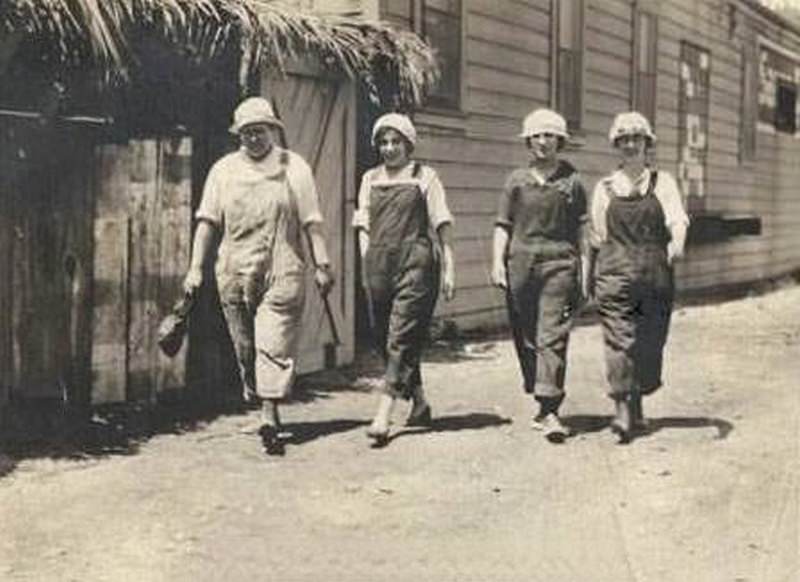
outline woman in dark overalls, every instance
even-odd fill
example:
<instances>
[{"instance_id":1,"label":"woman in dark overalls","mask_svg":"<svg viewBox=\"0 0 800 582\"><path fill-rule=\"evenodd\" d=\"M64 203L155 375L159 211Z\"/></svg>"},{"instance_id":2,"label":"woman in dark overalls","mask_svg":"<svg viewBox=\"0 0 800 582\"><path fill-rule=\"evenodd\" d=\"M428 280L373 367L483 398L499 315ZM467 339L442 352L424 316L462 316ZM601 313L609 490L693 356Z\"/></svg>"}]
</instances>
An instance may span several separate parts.
<instances>
[{"instance_id":1,"label":"woman in dark overalls","mask_svg":"<svg viewBox=\"0 0 800 582\"><path fill-rule=\"evenodd\" d=\"M581 247L585 240L584 227L587 221L585 191L576 169L557 155L568 138L566 122L562 116L548 109L537 109L524 119L522 133L530 158L529 166L511 171L500 198L493 239L492 283L506 291L509 318L516 351L522 373L524 390L538 401L538 411L532 423L550 442L562 442L570 433L557 414L564 397L567 344L581 287L579 283Z\"/></svg>"},{"instance_id":2,"label":"woman in dark overalls","mask_svg":"<svg viewBox=\"0 0 800 582\"><path fill-rule=\"evenodd\" d=\"M372 139L382 163L363 175L358 199L359 203L353 222L358 231L368 305L374 337L384 358L386 369L377 411L367 434L379 444L387 443L392 410L397 397L413 401L406 425L425 425L431 422L431 410L423 391L420 369L421 350L427 337L440 286L445 299L450 300L454 294L454 267L450 236L453 219L447 205L444 189L435 171L411 159L416 140L416 131L408 117L391 112L379 118L373 128Z\"/></svg>"},{"instance_id":3,"label":"woman in dark overalls","mask_svg":"<svg viewBox=\"0 0 800 582\"><path fill-rule=\"evenodd\" d=\"M677 184L673 176L648 164L648 155L656 139L647 119L637 112L627 112L616 117L609 134L610 141L620 157L620 168L597 183L593 196L591 213L593 245L596 249L595 291L604 334L607 379L610 387L609 396L615 401L615 415L611 427L621 442L629 441L634 431L644 427L642 398L661 387L663 355L671 317L674 291L673 262L683 254L688 221Z\"/></svg>"}]
</instances>

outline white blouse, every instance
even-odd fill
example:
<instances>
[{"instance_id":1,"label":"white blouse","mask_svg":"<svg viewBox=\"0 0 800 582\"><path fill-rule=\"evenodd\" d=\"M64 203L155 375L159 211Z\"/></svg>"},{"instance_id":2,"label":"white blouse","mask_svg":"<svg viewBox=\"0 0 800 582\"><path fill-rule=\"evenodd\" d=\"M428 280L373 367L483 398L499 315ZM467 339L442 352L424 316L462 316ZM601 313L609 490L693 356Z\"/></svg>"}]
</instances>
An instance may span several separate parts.
<instances>
[{"instance_id":1,"label":"white blouse","mask_svg":"<svg viewBox=\"0 0 800 582\"><path fill-rule=\"evenodd\" d=\"M414 184L418 186L425 199L431 226L435 232L442 224L453 222L453 217L448 207L444 188L435 170L425 165L421 165L419 175L414 178L413 173L415 164L411 162L396 176L389 177L386 172L385 166L381 164L369 170L363 175L358 195L358 207L354 213L352 223L354 227L369 231L369 217L370 193L373 186L379 186L405 184Z\"/></svg>"},{"instance_id":2,"label":"white blouse","mask_svg":"<svg viewBox=\"0 0 800 582\"><path fill-rule=\"evenodd\" d=\"M649 186L652 170L645 168L641 175L632 181L621 169L616 171L602 179L596 184L592 198L590 215L592 227L591 243L597 247L607 240L607 224L606 219L608 207L613 196L628 197L633 195L644 194ZM671 230L676 227L686 227L689 223L689 218L684 208L681 194L676 181L670 173L659 169L654 193L662 207L665 217L665 226Z\"/></svg>"}]
</instances>

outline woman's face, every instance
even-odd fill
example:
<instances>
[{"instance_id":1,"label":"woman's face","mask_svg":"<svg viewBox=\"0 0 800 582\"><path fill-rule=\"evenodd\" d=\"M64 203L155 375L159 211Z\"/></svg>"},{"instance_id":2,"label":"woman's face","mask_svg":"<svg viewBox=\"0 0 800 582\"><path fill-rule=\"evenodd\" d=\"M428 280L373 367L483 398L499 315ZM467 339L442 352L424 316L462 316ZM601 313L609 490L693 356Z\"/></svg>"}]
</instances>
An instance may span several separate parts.
<instances>
[{"instance_id":1,"label":"woman's face","mask_svg":"<svg viewBox=\"0 0 800 582\"><path fill-rule=\"evenodd\" d=\"M559 144L559 137L552 133L544 132L531 135L527 138L526 143L529 154L533 162L551 162L555 160L557 155Z\"/></svg>"},{"instance_id":2,"label":"woman's face","mask_svg":"<svg viewBox=\"0 0 800 582\"><path fill-rule=\"evenodd\" d=\"M246 154L252 159L257 160L264 158L271 150L274 144L274 138L271 127L267 124L263 123L255 123L244 127L240 129L240 136L241 142L245 149Z\"/></svg>"},{"instance_id":3,"label":"woman's face","mask_svg":"<svg viewBox=\"0 0 800 582\"><path fill-rule=\"evenodd\" d=\"M645 136L641 134L633 134L631 135L625 135L620 137L615 140L615 146L621 157L622 163L631 162L638 162L644 160L647 141Z\"/></svg>"},{"instance_id":4,"label":"woman's face","mask_svg":"<svg viewBox=\"0 0 800 582\"><path fill-rule=\"evenodd\" d=\"M389 168L398 168L403 166L409 162L410 154L408 143L401 133L391 128L388 128L380 132L377 141L377 145L380 156L384 164Z\"/></svg>"}]
</instances>

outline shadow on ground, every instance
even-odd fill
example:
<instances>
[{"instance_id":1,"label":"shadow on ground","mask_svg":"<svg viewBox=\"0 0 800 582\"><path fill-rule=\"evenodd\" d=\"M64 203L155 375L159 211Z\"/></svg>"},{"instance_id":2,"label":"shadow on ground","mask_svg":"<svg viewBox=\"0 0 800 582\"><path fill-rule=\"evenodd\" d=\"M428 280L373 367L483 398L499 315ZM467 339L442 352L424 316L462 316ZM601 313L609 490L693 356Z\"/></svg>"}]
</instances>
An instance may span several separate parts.
<instances>
[{"instance_id":1,"label":"shadow on ground","mask_svg":"<svg viewBox=\"0 0 800 582\"><path fill-rule=\"evenodd\" d=\"M434 417L429 427L411 428L404 428L390 435L389 441L406 436L425 433L432 433L455 432L486 429L511 424L511 419L494 414L484 413L469 413L469 414Z\"/></svg>"},{"instance_id":2,"label":"shadow on ground","mask_svg":"<svg viewBox=\"0 0 800 582\"><path fill-rule=\"evenodd\" d=\"M20 461L31 459L71 460L78 461L116 456L136 455L143 444L157 435L189 433L203 428L210 422L220 416L242 412L241 406L200 406L181 403L146 405L132 403L98 407L93 410L91 418L74 418L52 403L46 401L25 404L14 411L12 426L7 426L0 437L0 479L12 473Z\"/></svg>"},{"instance_id":3,"label":"shadow on ground","mask_svg":"<svg viewBox=\"0 0 800 582\"><path fill-rule=\"evenodd\" d=\"M308 443L315 440L336 434L350 431L369 424L369 420L357 419L338 419L316 422L302 422L288 423L285 428L290 434L285 440L285 444L296 445L300 445Z\"/></svg>"},{"instance_id":4,"label":"shadow on ground","mask_svg":"<svg viewBox=\"0 0 800 582\"><path fill-rule=\"evenodd\" d=\"M647 427L641 430L636 434L636 438L644 438L666 429L699 429L712 428L716 429L715 440L725 440L733 430L735 425L724 419L704 417L657 417L647 419ZM582 434L599 432L607 429L611 423L612 417L608 415L572 415L563 417L563 421L575 436Z\"/></svg>"}]
</instances>

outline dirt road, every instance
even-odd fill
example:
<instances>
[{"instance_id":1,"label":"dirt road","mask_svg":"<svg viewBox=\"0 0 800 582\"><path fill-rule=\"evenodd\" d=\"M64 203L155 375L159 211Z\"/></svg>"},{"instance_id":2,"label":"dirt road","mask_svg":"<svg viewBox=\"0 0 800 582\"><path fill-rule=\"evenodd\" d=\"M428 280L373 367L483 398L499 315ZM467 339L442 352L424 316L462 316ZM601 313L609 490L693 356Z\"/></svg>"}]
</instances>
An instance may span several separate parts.
<instances>
[{"instance_id":1,"label":"dirt road","mask_svg":"<svg viewBox=\"0 0 800 582\"><path fill-rule=\"evenodd\" d=\"M294 435L284 458L264 458L255 436L240 434L240 428L254 416L224 415L186 431L156 435L115 455L86 454L73 458L0 458L0 580L73 581L336 581L475 580L591 582L792 582L800 580L800 385L800 286L714 306L683 308L675 315L667 362L667 386L646 403L653 431L627 446L617 446L606 427L612 404L605 398L600 331L597 325L576 329L570 349L569 394L564 413L577 434L562 445L549 444L529 428L530 404L521 393L510 341L482 342L434 350L423 368L437 419L433 429L401 432L384 450L370 450L363 434L374 404L365 379L332 374L305 388L301 401L287 409L287 420Z\"/></svg>"}]
</instances>

